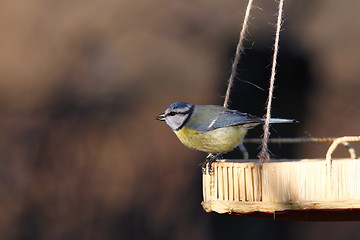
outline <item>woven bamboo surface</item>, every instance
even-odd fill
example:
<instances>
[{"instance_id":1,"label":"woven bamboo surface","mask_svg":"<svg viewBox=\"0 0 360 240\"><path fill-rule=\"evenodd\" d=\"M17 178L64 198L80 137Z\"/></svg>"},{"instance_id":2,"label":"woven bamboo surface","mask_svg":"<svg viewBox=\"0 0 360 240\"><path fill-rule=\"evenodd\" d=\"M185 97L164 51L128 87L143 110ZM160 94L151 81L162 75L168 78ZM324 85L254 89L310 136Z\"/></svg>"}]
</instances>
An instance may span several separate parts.
<instances>
[{"instance_id":1,"label":"woven bamboo surface","mask_svg":"<svg viewBox=\"0 0 360 240\"><path fill-rule=\"evenodd\" d=\"M220 213L246 213L258 211L263 212L272 212L290 210L323 209L360 209L360 159L333 159L330 166L324 159L284 160L274 160L268 163L259 164L257 160L244 162L235 160L224 160L221 162L216 162L212 164L213 173L203 173L203 206L206 211L214 211Z\"/></svg>"}]
</instances>

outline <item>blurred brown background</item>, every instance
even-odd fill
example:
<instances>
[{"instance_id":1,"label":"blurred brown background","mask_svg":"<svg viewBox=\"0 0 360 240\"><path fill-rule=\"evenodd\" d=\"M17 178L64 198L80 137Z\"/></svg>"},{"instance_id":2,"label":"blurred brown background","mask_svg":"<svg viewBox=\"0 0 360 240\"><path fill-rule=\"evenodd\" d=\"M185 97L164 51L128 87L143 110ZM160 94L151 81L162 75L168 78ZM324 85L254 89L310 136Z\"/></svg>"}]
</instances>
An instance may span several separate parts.
<instances>
[{"instance_id":1,"label":"blurred brown background","mask_svg":"<svg viewBox=\"0 0 360 240\"><path fill-rule=\"evenodd\" d=\"M134 1L106 0L49 1L41 0L1 0L0 6L0 239L235 239L321 239L330 238L353 239L360 237L359 222L339 222L335 223L279 221L205 213L200 204L202 199L200 163L206 155L183 147L166 125L153 119L171 103L177 101L186 101L198 104L222 104L228 75L245 9L246 1L224 0L171 1L161 0ZM344 3L335 0L321 1L290 1L285 1L285 20L281 34L278 72L272 116L298 119L302 122L295 126L275 126L272 137L327 137L359 134L358 121L360 114L360 47L360 1L354 0ZM233 91L231 107L257 115L263 115L267 93L239 80L250 81L266 89L269 76L277 3L273 1L255 1L244 53L239 66L238 79ZM303 145L299 146L269 146L275 157L323 157L326 150L322 145ZM250 137L261 137L261 127L249 133ZM258 146L250 146L253 158L257 155Z\"/></svg>"}]
</instances>

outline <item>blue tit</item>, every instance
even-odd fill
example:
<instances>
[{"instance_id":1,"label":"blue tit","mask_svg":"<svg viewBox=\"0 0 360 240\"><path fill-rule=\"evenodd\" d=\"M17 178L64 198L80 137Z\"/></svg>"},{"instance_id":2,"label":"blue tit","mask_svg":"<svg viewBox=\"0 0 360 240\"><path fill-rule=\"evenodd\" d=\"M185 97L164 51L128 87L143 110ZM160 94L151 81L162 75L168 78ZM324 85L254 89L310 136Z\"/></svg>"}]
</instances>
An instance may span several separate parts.
<instances>
[{"instance_id":1,"label":"blue tit","mask_svg":"<svg viewBox=\"0 0 360 240\"><path fill-rule=\"evenodd\" d=\"M213 105L195 105L185 102L177 102L172 104L161 114L156 117L156 120L165 121L184 145L190 148L209 153L209 156L218 156L222 153L226 153L232 150L240 144L245 136L248 130L264 122L265 119L255 117L249 114L226 108L221 106ZM297 121L288 119L271 118L269 123L293 123Z\"/></svg>"}]
</instances>

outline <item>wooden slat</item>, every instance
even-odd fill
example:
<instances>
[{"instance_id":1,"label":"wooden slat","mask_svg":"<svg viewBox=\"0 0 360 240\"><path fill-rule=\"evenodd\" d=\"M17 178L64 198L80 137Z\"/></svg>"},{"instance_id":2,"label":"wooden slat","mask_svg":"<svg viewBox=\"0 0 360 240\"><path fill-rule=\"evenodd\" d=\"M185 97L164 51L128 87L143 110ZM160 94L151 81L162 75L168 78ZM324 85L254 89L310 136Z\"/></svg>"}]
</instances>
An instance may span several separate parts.
<instances>
[{"instance_id":1,"label":"wooden slat","mask_svg":"<svg viewBox=\"0 0 360 240\"><path fill-rule=\"evenodd\" d=\"M234 183L233 188L234 186L234 201L240 201L240 192L239 185L240 187L239 182L239 177L238 172L239 174L239 169L235 167L234 168L234 163L233 165L233 179Z\"/></svg>"},{"instance_id":2,"label":"wooden slat","mask_svg":"<svg viewBox=\"0 0 360 240\"><path fill-rule=\"evenodd\" d=\"M234 168L232 163L227 169L228 173L227 172L228 180L228 186L229 184L228 191L228 200L230 201L234 201L234 181L235 183L233 176L233 170Z\"/></svg>"}]
</instances>

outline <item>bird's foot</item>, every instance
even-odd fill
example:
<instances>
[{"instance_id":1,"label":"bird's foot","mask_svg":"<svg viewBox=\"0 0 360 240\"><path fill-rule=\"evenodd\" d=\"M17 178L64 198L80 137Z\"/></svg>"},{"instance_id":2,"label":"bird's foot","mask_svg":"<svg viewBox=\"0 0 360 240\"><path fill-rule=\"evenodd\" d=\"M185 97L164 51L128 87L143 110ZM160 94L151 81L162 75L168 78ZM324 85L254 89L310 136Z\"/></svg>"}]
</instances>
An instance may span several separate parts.
<instances>
[{"instance_id":1,"label":"bird's foot","mask_svg":"<svg viewBox=\"0 0 360 240\"><path fill-rule=\"evenodd\" d=\"M205 159L205 160L201 165L202 170L203 174L209 173L209 174L213 172L211 164L217 160L217 159L221 157L221 153L215 154L215 155L210 153Z\"/></svg>"}]
</instances>

